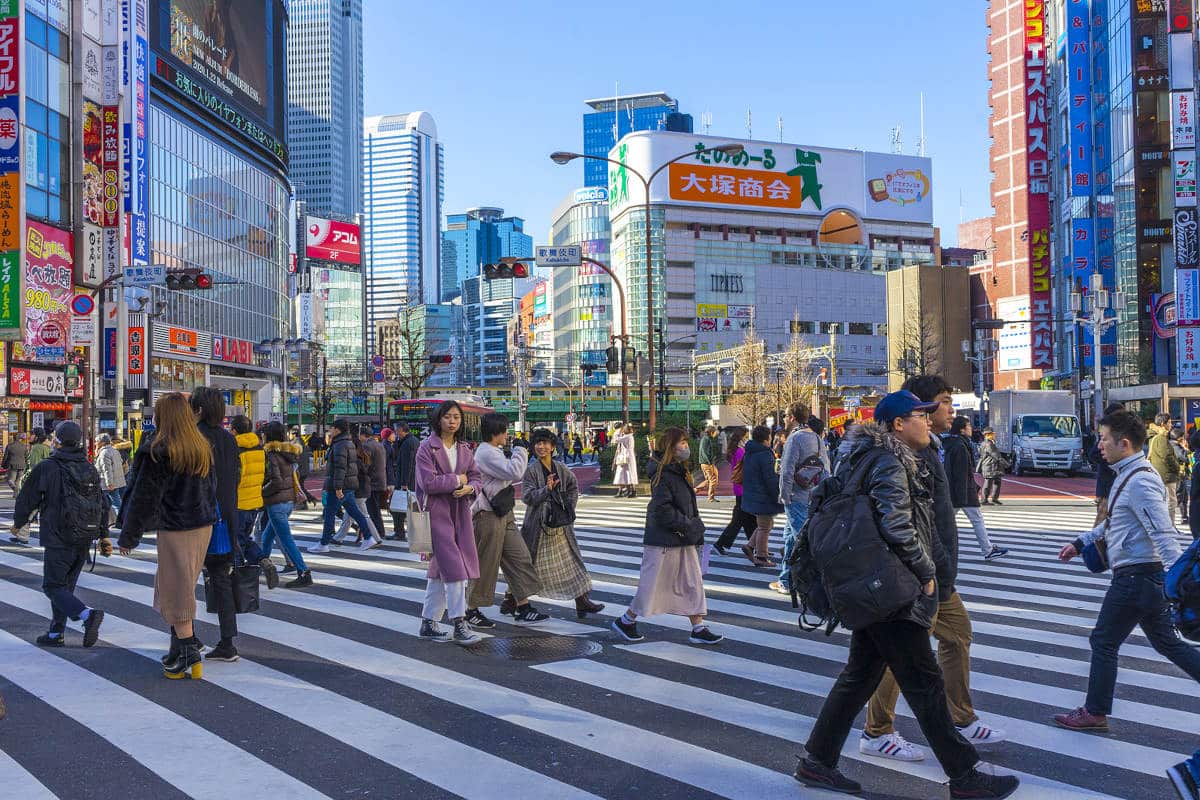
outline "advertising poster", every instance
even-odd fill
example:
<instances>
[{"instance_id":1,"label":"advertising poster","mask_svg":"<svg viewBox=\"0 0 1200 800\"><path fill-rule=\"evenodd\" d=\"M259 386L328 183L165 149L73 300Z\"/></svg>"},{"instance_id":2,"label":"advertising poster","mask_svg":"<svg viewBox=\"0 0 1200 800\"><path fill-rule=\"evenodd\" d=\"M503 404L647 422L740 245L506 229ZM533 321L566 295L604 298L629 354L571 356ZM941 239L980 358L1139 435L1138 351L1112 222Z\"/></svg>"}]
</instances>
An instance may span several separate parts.
<instances>
[{"instance_id":1,"label":"advertising poster","mask_svg":"<svg viewBox=\"0 0 1200 800\"><path fill-rule=\"evenodd\" d=\"M1041 370L1054 369L1053 303L1051 288L1049 174L1049 155L1050 133L1047 122L1045 6L1039 2L1025 5L1024 47L1026 95L1025 121L1027 133L1028 237L1030 281L1029 313L1030 323L1031 368Z\"/></svg>"},{"instance_id":2,"label":"advertising poster","mask_svg":"<svg viewBox=\"0 0 1200 800\"><path fill-rule=\"evenodd\" d=\"M21 252L23 210L21 206L21 126L19 98L21 34L19 26L20 0L0 0L0 339L17 339L22 335L20 295L21 291Z\"/></svg>"},{"instance_id":3,"label":"advertising poster","mask_svg":"<svg viewBox=\"0 0 1200 800\"><path fill-rule=\"evenodd\" d=\"M1191 150L1183 150L1173 153L1174 163L1174 182L1175 204L1176 208L1185 207L1195 207L1197 203L1196 165L1195 152Z\"/></svg>"},{"instance_id":4,"label":"advertising poster","mask_svg":"<svg viewBox=\"0 0 1200 800\"><path fill-rule=\"evenodd\" d=\"M1175 321L1177 325L1189 326L1200 325L1200 269L1177 269L1176 276L1175 306L1176 306ZM1154 320L1157 324L1157 313Z\"/></svg>"},{"instance_id":5,"label":"advertising poster","mask_svg":"<svg viewBox=\"0 0 1200 800\"><path fill-rule=\"evenodd\" d=\"M1194 385L1200 383L1200 327L1178 328L1176 353L1177 359L1176 368L1178 384L1183 385Z\"/></svg>"},{"instance_id":6,"label":"advertising poster","mask_svg":"<svg viewBox=\"0 0 1200 800\"><path fill-rule=\"evenodd\" d=\"M73 237L71 233L32 221L27 221L26 262L23 303L25 320L24 338L13 345L13 361L65 364L71 320L70 302L74 294L73 273Z\"/></svg>"},{"instance_id":7,"label":"advertising poster","mask_svg":"<svg viewBox=\"0 0 1200 800\"><path fill-rule=\"evenodd\" d=\"M330 261L357 266L361 264L361 258L359 226L353 224L309 216L306 220L306 259Z\"/></svg>"},{"instance_id":8,"label":"advertising poster","mask_svg":"<svg viewBox=\"0 0 1200 800\"><path fill-rule=\"evenodd\" d=\"M86 221L99 226L105 225L104 136L103 108L95 102L84 101L82 112L83 140L83 214Z\"/></svg>"},{"instance_id":9,"label":"advertising poster","mask_svg":"<svg viewBox=\"0 0 1200 800\"><path fill-rule=\"evenodd\" d=\"M1190 91L1171 92L1171 149L1195 148L1196 144L1196 126L1194 104L1194 93Z\"/></svg>"},{"instance_id":10,"label":"advertising poster","mask_svg":"<svg viewBox=\"0 0 1200 800\"><path fill-rule=\"evenodd\" d=\"M102 223L105 228L117 228L119 221L121 180L120 175L120 166L119 111L116 105L101 108L102 125L101 130L101 155L103 203Z\"/></svg>"},{"instance_id":11,"label":"advertising poster","mask_svg":"<svg viewBox=\"0 0 1200 800\"><path fill-rule=\"evenodd\" d=\"M170 52L178 60L232 100L241 104L265 119L270 119L267 70L262 54L266 37L268 4L261 2L237 3L214 3L209 0L170 0Z\"/></svg>"},{"instance_id":12,"label":"advertising poster","mask_svg":"<svg viewBox=\"0 0 1200 800\"><path fill-rule=\"evenodd\" d=\"M1174 215L1173 234L1175 262L1177 268L1187 268L1200 266L1200 225L1196 208L1181 208L1176 210Z\"/></svg>"}]
</instances>

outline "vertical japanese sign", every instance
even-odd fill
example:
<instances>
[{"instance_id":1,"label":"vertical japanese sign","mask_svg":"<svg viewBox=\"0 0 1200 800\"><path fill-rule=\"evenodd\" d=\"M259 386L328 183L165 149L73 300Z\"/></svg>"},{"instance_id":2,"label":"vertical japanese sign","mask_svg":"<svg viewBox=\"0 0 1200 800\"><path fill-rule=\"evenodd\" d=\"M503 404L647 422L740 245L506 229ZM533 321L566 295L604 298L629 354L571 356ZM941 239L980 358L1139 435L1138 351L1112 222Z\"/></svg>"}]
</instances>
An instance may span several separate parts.
<instances>
[{"instance_id":1,"label":"vertical japanese sign","mask_svg":"<svg viewBox=\"0 0 1200 800\"><path fill-rule=\"evenodd\" d=\"M106 228L115 228L119 225L120 183L120 147L119 110L116 105L103 107L101 111L102 124L101 133L101 162L103 178L103 210L102 225Z\"/></svg>"},{"instance_id":2,"label":"vertical japanese sign","mask_svg":"<svg viewBox=\"0 0 1200 800\"><path fill-rule=\"evenodd\" d=\"M1095 182L1093 141L1092 52L1091 19L1087 0L1068 0L1066 7L1066 39L1068 130L1068 157L1072 220L1069 245L1064 249L1068 263L1063 275L1086 285L1097 268L1095 207L1093 196ZM1081 361L1086 367L1092 364L1092 351L1081 349ZM1089 339L1080 327L1075 341L1083 342Z\"/></svg>"},{"instance_id":3,"label":"vertical japanese sign","mask_svg":"<svg viewBox=\"0 0 1200 800\"><path fill-rule=\"evenodd\" d=\"M21 205L20 70L19 57L22 33L19 28L20 0L0 0L0 340L20 338L23 332L21 319L22 231L23 211Z\"/></svg>"},{"instance_id":4,"label":"vertical japanese sign","mask_svg":"<svg viewBox=\"0 0 1200 800\"><path fill-rule=\"evenodd\" d=\"M1171 123L1172 171L1174 190L1174 205L1172 231L1175 268L1176 310L1175 364L1178 384L1200 384L1200 366L1197 349L1200 344L1200 268L1200 219L1197 211L1195 167L1197 135L1194 83L1195 48L1190 30L1192 25L1191 3L1172 2L1167 14L1171 71Z\"/></svg>"},{"instance_id":5,"label":"vertical japanese sign","mask_svg":"<svg viewBox=\"0 0 1200 800\"><path fill-rule=\"evenodd\" d=\"M122 72L128 106L123 138L124 188L127 231L129 246L129 264L149 264L149 222L147 210L149 183L146 132L149 74L147 11L145 0L122 0Z\"/></svg>"},{"instance_id":6,"label":"vertical japanese sign","mask_svg":"<svg viewBox=\"0 0 1200 800\"><path fill-rule=\"evenodd\" d=\"M1196 125L1194 105L1194 91L1177 91L1171 93L1171 145L1173 149L1195 148L1196 144Z\"/></svg>"},{"instance_id":7,"label":"vertical japanese sign","mask_svg":"<svg viewBox=\"0 0 1200 800\"><path fill-rule=\"evenodd\" d=\"M1173 177L1174 181L1175 207L1195 207L1197 203L1196 165L1195 152L1191 150L1181 150L1173 153L1174 169Z\"/></svg>"},{"instance_id":8,"label":"vertical japanese sign","mask_svg":"<svg viewBox=\"0 0 1200 800\"><path fill-rule=\"evenodd\" d=\"M1051 283L1048 143L1045 42L1045 10L1043 0L1027 0L1025 7L1024 51L1025 67L1027 182L1027 210L1030 282L1032 368L1036 370L1051 370L1054 362L1054 343Z\"/></svg>"}]
</instances>

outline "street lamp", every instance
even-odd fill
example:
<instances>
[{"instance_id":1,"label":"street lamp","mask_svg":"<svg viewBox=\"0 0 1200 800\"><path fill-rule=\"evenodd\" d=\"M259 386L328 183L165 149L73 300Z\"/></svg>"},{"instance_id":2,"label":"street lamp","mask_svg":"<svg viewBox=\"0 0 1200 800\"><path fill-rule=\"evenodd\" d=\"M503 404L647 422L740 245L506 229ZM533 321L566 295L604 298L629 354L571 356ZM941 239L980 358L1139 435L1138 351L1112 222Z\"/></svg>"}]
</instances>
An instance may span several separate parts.
<instances>
[{"instance_id":1,"label":"street lamp","mask_svg":"<svg viewBox=\"0 0 1200 800\"><path fill-rule=\"evenodd\" d=\"M687 158L707 153L720 152L732 157L739 155L746 149L741 144L731 143L684 153L663 163L647 177L620 161L604 156L563 151L556 151L549 156L555 164L564 165L576 159L581 158L604 161L617 165L640 180L644 190L644 240L646 279L646 309L649 373L654 376L654 337L655 315L653 297L654 290L651 252L650 187L653 180L671 164ZM649 426L652 432L657 424L655 387L652 379L649 388Z\"/></svg>"},{"instance_id":2,"label":"street lamp","mask_svg":"<svg viewBox=\"0 0 1200 800\"><path fill-rule=\"evenodd\" d=\"M1090 290L1087 294L1072 292L1070 296L1070 307L1074 316L1073 322L1089 329L1092 335L1092 350L1094 374L1093 381L1093 426L1102 416L1103 411L1102 338L1104 331L1119 321L1116 312L1112 317L1108 317L1105 312L1110 309L1117 312L1126 306L1126 294L1122 291L1110 291L1104 288L1103 277L1100 273L1093 273L1090 280Z\"/></svg>"}]
</instances>

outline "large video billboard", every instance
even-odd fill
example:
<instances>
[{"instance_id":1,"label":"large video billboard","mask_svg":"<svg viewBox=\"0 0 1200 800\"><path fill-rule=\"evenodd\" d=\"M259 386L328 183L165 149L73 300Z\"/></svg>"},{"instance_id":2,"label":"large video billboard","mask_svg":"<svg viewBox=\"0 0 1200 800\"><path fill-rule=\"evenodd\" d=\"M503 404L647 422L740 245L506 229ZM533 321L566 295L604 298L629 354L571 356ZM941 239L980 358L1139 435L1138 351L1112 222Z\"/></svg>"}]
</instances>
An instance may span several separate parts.
<instances>
[{"instance_id":1,"label":"large video billboard","mask_svg":"<svg viewBox=\"0 0 1200 800\"><path fill-rule=\"evenodd\" d=\"M306 259L328 261L356 266L361 265L360 233L359 225L310 216L306 216Z\"/></svg>"}]
</instances>

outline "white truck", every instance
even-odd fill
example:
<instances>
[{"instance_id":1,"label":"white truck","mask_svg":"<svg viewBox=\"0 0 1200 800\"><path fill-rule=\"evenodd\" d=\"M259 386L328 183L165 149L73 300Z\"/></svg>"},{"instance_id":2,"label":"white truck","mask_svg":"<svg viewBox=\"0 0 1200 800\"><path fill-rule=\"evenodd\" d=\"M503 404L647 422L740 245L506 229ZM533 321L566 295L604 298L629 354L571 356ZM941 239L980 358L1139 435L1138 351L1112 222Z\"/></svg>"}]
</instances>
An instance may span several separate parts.
<instances>
[{"instance_id":1,"label":"white truck","mask_svg":"<svg viewBox=\"0 0 1200 800\"><path fill-rule=\"evenodd\" d=\"M1084 466L1083 440L1073 393L1068 390L1000 390L989 393L989 418L999 450L1010 458L1014 475L1019 476L1029 471L1062 472L1073 478Z\"/></svg>"}]
</instances>

